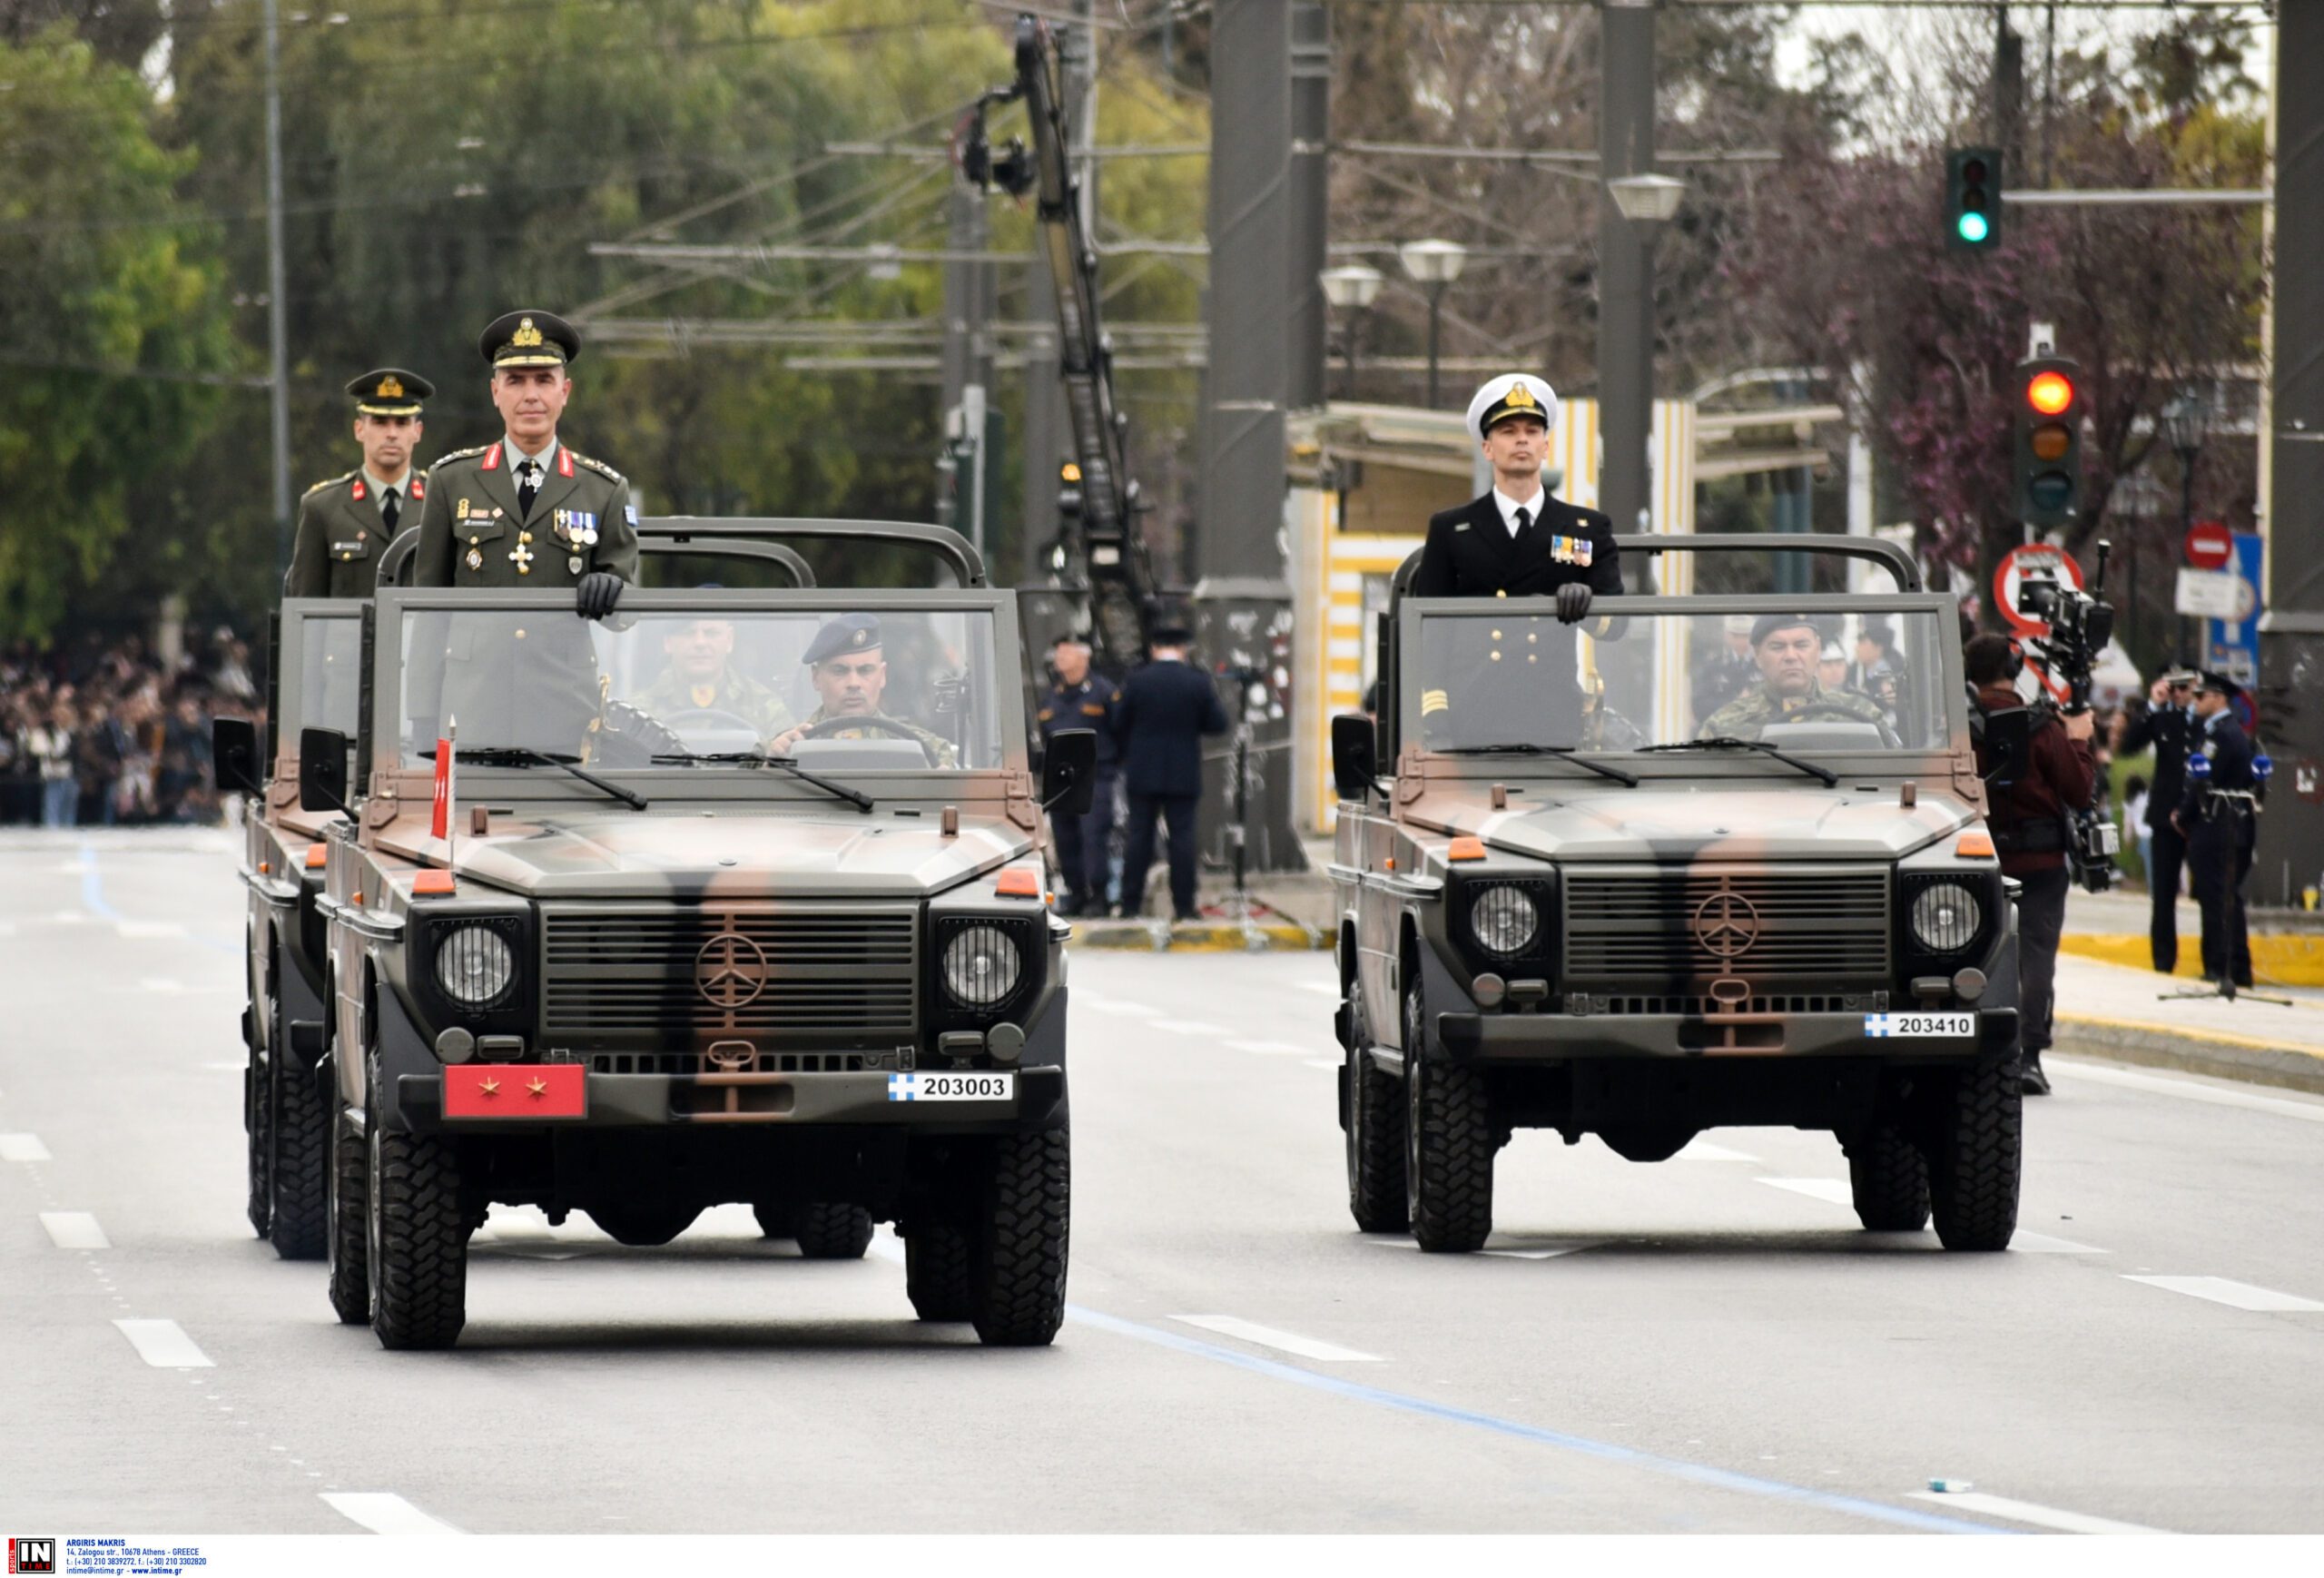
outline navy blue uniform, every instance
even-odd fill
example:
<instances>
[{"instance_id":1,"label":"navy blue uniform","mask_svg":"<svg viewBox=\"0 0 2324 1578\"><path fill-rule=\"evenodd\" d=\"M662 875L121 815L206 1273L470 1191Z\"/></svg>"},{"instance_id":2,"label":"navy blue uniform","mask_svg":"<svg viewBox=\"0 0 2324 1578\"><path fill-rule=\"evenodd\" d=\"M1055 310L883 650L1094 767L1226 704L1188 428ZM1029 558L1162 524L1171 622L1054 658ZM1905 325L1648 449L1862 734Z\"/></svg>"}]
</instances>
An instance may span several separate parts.
<instances>
[{"instance_id":1,"label":"navy blue uniform","mask_svg":"<svg viewBox=\"0 0 2324 1578\"><path fill-rule=\"evenodd\" d=\"M1089 729L1097 735L1095 787L1089 813L1078 818L1052 813L1051 820L1059 871L1069 896L1059 906L1065 914L1104 912L1108 878L1120 757L1119 692L1109 680L1092 673L1077 685L1054 685L1043 698L1036 717L1044 743L1059 729Z\"/></svg>"},{"instance_id":2,"label":"navy blue uniform","mask_svg":"<svg viewBox=\"0 0 2324 1578\"><path fill-rule=\"evenodd\" d=\"M1229 725L1211 677L1180 660L1162 658L1133 672L1122 687L1118 707L1128 807L1122 891L1122 912L1135 916L1143 903L1145 880L1153 860L1157 817L1167 824L1169 876L1175 917L1195 917L1196 808L1202 784L1201 736L1225 734Z\"/></svg>"},{"instance_id":3,"label":"navy blue uniform","mask_svg":"<svg viewBox=\"0 0 2324 1578\"><path fill-rule=\"evenodd\" d=\"M2231 713L2223 709L2198 725L2203 730L2194 754L2208 760L2208 773L2190 767L2178 814L2186 833L2191 883L2202 916L2202 962L2207 979L2217 980L2230 970L2238 986L2252 984L2243 894L2256 841L2254 752L2250 741Z\"/></svg>"},{"instance_id":4,"label":"navy blue uniform","mask_svg":"<svg viewBox=\"0 0 2324 1578\"><path fill-rule=\"evenodd\" d=\"M1619 595L1624 590L1611 523L1604 514L1577 507L1543 493L1533 501L1539 511L1521 534L1512 535L1491 492L1431 518L1421 560L1409 589L1413 597L1553 597L1560 587L1573 581L1587 583L1597 596Z\"/></svg>"},{"instance_id":5,"label":"navy blue uniform","mask_svg":"<svg viewBox=\"0 0 2324 1578\"><path fill-rule=\"evenodd\" d=\"M2152 708L2131 722L2122 740L2122 754L2131 754L2152 746L2154 762L2150 801L2151 853L2147 878L2151 902L2151 954L2153 969L2167 975L2174 971L2178 956L2175 904L2187 849L2185 838L2171 824L2170 811L2177 808L2184 798L2186 761L2201 725L2186 708L2165 705Z\"/></svg>"}]
</instances>

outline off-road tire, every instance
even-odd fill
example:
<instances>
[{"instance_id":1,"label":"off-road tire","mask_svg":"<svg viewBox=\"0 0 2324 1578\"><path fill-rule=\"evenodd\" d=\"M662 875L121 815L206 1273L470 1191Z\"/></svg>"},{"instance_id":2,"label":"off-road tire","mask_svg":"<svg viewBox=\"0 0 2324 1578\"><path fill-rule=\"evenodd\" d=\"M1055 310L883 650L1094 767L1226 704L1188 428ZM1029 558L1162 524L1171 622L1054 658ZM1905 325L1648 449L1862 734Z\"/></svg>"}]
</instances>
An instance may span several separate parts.
<instances>
[{"instance_id":1,"label":"off-road tire","mask_svg":"<svg viewBox=\"0 0 2324 1578\"><path fill-rule=\"evenodd\" d=\"M907 1292L918 1318L927 1322L965 1322L971 1318L974 1299L974 1249L970 1236L952 1221L916 1219L904 1241Z\"/></svg>"},{"instance_id":2,"label":"off-road tire","mask_svg":"<svg viewBox=\"0 0 2324 1578\"><path fill-rule=\"evenodd\" d=\"M1464 1253L1482 1248L1492 1232L1495 1138L1485 1081L1479 1071L1424 1057L1425 1009L1417 978L1407 985L1404 997L1407 1206L1413 1234L1423 1252Z\"/></svg>"},{"instance_id":3,"label":"off-road tire","mask_svg":"<svg viewBox=\"0 0 2324 1578\"><path fill-rule=\"evenodd\" d=\"M331 1133L331 1170L326 1205L328 1291L333 1310L342 1324L365 1325L370 1320L369 1289L368 1278L368 1161L365 1141L334 1123Z\"/></svg>"},{"instance_id":4,"label":"off-road tire","mask_svg":"<svg viewBox=\"0 0 2324 1578\"><path fill-rule=\"evenodd\" d=\"M327 1246L326 1198L330 1146L328 1114L313 1070L290 1055L285 1046L271 1050L270 1065L273 1092L270 1102L271 1138L270 1238L280 1257L290 1261L323 1259Z\"/></svg>"},{"instance_id":5,"label":"off-road tire","mask_svg":"<svg viewBox=\"0 0 2324 1578\"><path fill-rule=\"evenodd\" d=\"M1883 1125L1856 1138L1846 1146L1854 1208L1866 1230L1882 1232L1918 1232L1926 1226L1930 1212L1930 1193L1926 1160L1907 1134L1892 1125Z\"/></svg>"},{"instance_id":6,"label":"off-road tire","mask_svg":"<svg viewBox=\"0 0 2324 1578\"><path fill-rule=\"evenodd\" d=\"M467 1241L457 1156L450 1141L437 1136L385 1132L383 1098L375 1060L370 1077L367 1118L367 1219L369 1225L367 1256L372 1327L382 1346L390 1349L438 1349L452 1346L465 1324Z\"/></svg>"},{"instance_id":7,"label":"off-road tire","mask_svg":"<svg viewBox=\"0 0 2324 1578\"><path fill-rule=\"evenodd\" d=\"M1063 1320L1068 1256L1070 1183L1070 1145L1068 1130L1001 1136L993 1146L984 1220L974 1271L970 1317L980 1339L988 1346L1045 1346L1051 1342Z\"/></svg>"},{"instance_id":8,"label":"off-road tire","mask_svg":"<svg viewBox=\"0 0 2324 1578\"><path fill-rule=\"evenodd\" d=\"M587 1213L598 1228L625 1247L656 1248L668 1244L690 1227L700 1215L700 1207L650 1200L629 1200L586 1207Z\"/></svg>"},{"instance_id":9,"label":"off-road tire","mask_svg":"<svg viewBox=\"0 0 2324 1578\"><path fill-rule=\"evenodd\" d=\"M816 1202L801 1206L795 1215L793 1237L804 1259L861 1259L871 1243L874 1226L869 1210L848 1203Z\"/></svg>"},{"instance_id":10,"label":"off-road tire","mask_svg":"<svg viewBox=\"0 0 2324 1578\"><path fill-rule=\"evenodd\" d=\"M753 1207L753 1216L764 1237L771 1239L789 1239L794 1237L795 1211L793 1208L754 1203Z\"/></svg>"},{"instance_id":11,"label":"off-road tire","mask_svg":"<svg viewBox=\"0 0 2324 1578\"><path fill-rule=\"evenodd\" d=\"M2022 1095L2014 1066L1994 1063L1959 1071L1949 1097L1938 1105L1926 1144L1932 1208L1936 1232L1945 1249L1957 1251L1999 1251L2006 1248L2017 1225L2022 1170Z\"/></svg>"},{"instance_id":12,"label":"off-road tire","mask_svg":"<svg viewBox=\"0 0 2324 1578\"><path fill-rule=\"evenodd\" d=\"M1380 1070L1370 1057L1360 1014L1355 1017L1357 1046L1348 1053L1343 1075L1347 1083L1348 1114L1344 1144L1349 1208L1359 1229L1366 1233L1402 1233L1410 1226L1406 1173L1405 1099L1397 1078Z\"/></svg>"},{"instance_id":13,"label":"off-road tire","mask_svg":"<svg viewBox=\"0 0 2324 1578\"><path fill-rule=\"evenodd\" d=\"M248 1051L244 1078L247 1188L247 1215L256 1237L263 1240L270 1237L271 1197L269 1163L271 1142L271 1103L266 1094L271 1062L255 1046ZM270 1021L276 1017L270 1009Z\"/></svg>"}]
</instances>

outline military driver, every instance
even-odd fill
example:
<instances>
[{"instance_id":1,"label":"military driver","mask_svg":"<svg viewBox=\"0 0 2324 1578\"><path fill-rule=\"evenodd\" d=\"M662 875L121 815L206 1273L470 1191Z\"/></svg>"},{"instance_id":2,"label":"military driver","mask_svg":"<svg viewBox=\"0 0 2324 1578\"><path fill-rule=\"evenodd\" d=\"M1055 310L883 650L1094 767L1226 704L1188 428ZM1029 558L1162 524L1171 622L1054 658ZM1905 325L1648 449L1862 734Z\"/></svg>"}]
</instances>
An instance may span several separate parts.
<instances>
[{"instance_id":1,"label":"military driver","mask_svg":"<svg viewBox=\"0 0 2324 1578\"><path fill-rule=\"evenodd\" d=\"M1769 614L1757 619L1751 632L1751 647L1758 676L1743 693L1714 712L1699 729L1699 737L1707 739L1728 736L1755 741L1769 724L1814 721L1861 721L1879 727L1884 744L1888 740L1880 705L1870 698L1850 691L1825 689L1817 674L1825 637L1803 615Z\"/></svg>"},{"instance_id":2,"label":"military driver","mask_svg":"<svg viewBox=\"0 0 2324 1578\"><path fill-rule=\"evenodd\" d=\"M732 663L736 634L732 621L707 616L694 618L662 639L667 665L662 676L633 699L635 705L665 725L688 713L724 712L747 722L763 742L793 728L795 720L776 693L737 670Z\"/></svg>"},{"instance_id":3,"label":"military driver","mask_svg":"<svg viewBox=\"0 0 2324 1578\"><path fill-rule=\"evenodd\" d=\"M867 726L834 728L815 737L858 739L889 737L915 739L921 745L934 766L950 769L958 764L953 745L933 732L883 714L880 707L888 678L880 620L874 615L841 616L822 626L802 656L822 703L805 722L781 734L769 745L770 754L782 754L822 723L852 718L876 720Z\"/></svg>"},{"instance_id":4,"label":"military driver","mask_svg":"<svg viewBox=\"0 0 2324 1578\"><path fill-rule=\"evenodd\" d=\"M376 588L378 559L402 524L417 524L425 497L425 479L413 471L414 452L422 436L422 402L435 392L432 383L414 373L391 367L367 373L346 386L357 401L353 434L364 456L360 468L312 486L300 502L291 558L283 587L285 597L370 597Z\"/></svg>"}]
</instances>

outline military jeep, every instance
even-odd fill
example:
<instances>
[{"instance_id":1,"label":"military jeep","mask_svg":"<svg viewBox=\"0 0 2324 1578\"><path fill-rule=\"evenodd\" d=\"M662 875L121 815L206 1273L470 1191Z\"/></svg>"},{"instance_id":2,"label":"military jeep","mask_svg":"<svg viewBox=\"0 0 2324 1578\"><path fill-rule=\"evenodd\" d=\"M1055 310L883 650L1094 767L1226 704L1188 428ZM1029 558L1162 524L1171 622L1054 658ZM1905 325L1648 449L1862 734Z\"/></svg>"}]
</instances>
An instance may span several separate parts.
<instances>
[{"instance_id":1,"label":"military jeep","mask_svg":"<svg viewBox=\"0 0 2324 1578\"><path fill-rule=\"evenodd\" d=\"M557 1222L576 1208L625 1244L666 1243L710 1205L743 1202L811 1255L861 1256L878 1220L893 1221L905 1244L907 1294L921 1319L970 1322L988 1344L1047 1344L1062 1318L1070 1178L1062 937L1042 891L1042 810L1087 801L1095 751L1086 735L1050 753L1039 783L1029 773L1013 599L989 587L968 544L934 528L847 528L943 549L963 570L950 589L631 589L607 621L578 620L566 593L383 587L363 616L369 691L350 780L340 738L310 730L300 752L302 804L348 810L325 843L333 1123L327 1233L333 1307L395 1349L450 1346L465 1325L467 1241L494 1204L534 1204ZM680 655L699 652L705 628L759 708L778 707L792 725L769 741L763 715L659 702ZM856 656L845 705L803 659L832 649ZM763 535L828 535L834 523L755 522Z\"/></svg>"},{"instance_id":2,"label":"military jeep","mask_svg":"<svg viewBox=\"0 0 2324 1578\"><path fill-rule=\"evenodd\" d=\"M1885 542L1818 538L1809 547L1883 564L1899 589L1882 595L1638 596L1601 599L1581 625L1561 625L1549 600L1412 598L1406 563L1378 627L1379 717L1334 719L1342 1070L1339 1097L1351 1212L1365 1232L1411 1231L1428 1251L1474 1251L1492 1230L1495 1154L1519 1128L1552 1128L1572 1144L1590 1133L1632 1161L1665 1160L1712 1127L1768 1124L1835 1132L1847 1155L1855 1208L1866 1229L1935 1231L1948 1249L2001 1250L2014 1232L2021 1167L2014 909L1983 817L1952 598L1923 591L1910 560ZM1618 540L1635 557L1801 549L1799 538L1633 537ZM1870 626L1893 636L1892 657L1850 687L1826 645Z\"/></svg>"}]
</instances>

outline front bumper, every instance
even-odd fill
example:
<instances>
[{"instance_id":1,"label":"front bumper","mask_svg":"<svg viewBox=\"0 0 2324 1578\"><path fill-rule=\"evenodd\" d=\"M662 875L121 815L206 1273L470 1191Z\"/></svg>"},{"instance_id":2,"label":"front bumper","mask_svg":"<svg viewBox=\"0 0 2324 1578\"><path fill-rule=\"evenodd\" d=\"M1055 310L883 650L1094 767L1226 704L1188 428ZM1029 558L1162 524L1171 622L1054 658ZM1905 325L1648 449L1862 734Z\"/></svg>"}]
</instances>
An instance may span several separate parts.
<instances>
[{"instance_id":1,"label":"front bumper","mask_svg":"<svg viewBox=\"0 0 2324 1578\"><path fill-rule=\"evenodd\" d=\"M1870 1058L1902 1063L1955 1063L1998 1060L2014 1055L2019 1036L2016 1010L1974 1011L1974 1033L1960 1037L1871 1035L1865 1013L1741 1014L1713 1016L1445 1012L1434 1016L1434 1040L1446 1059L1458 1062L1552 1065L1584 1061L1704 1058Z\"/></svg>"},{"instance_id":2,"label":"front bumper","mask_svg":"<svg viewBox=\"0 0 2324 1578\"><path fill-rule=\"evenodd\" d=\"M447 1118L443 1113L443 1073L405 1072L395 1079L396 1108L389 1128L445 1134L537 1134L556 1129L619 1129L749 1126L839 1125L896 1127L924 1133L1002 1133L1051 1128L1065 1119L1068 1089L1063 1067L1030 1067L1015 1070L1014 1093L1008 1100L926 1102L891 1099L890 1072L747 1073L692 1076L586 1073L585 1116L569 1118L509 1119Z\"/></svg>"}]
</instances>

